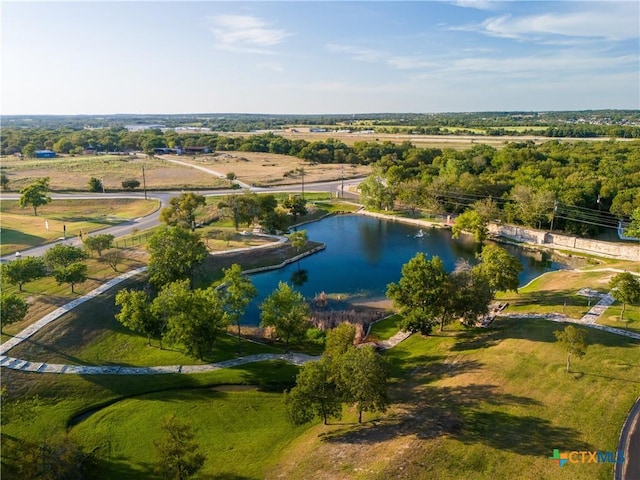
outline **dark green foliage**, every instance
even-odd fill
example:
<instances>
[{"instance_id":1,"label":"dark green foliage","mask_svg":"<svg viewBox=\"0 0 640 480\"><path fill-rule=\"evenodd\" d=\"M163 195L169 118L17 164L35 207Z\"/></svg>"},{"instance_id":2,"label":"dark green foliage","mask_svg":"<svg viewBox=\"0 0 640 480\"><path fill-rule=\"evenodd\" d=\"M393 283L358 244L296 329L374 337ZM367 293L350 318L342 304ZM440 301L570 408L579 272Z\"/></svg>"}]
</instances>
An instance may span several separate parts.
<instances>
[{"instance_id":1,"label":"dark green foliage","mask_svg":"<svg viewBox=\"0 0 640 480\"><path fill-rule=\"evenodd\" d=\"M2 281L14 285L18 285L21 292L24 284L41 278L47 275L45 264L40 257L21 257L6 263L3 263L1 267L2 277Z\"/></svg>"},{"instance_id":2,"label":"dark green foliage","mask_svg":"<svg viewBox=\"0 0 640 480\"><path fill-rule=\"evenodd\" d=\"M86 259L87 255L81 248L63 244L57 244L46 251L43 257L44 262L49 269L54 269L60 267L67 267L76 262Z\"/></svg>"},{"instance_id":3,"label":"dark green foliage","mask_svg":"<svg viewBox=\"0 0 640 480\"><path fill-rule=\"evenodd\" d=\"M23 208L27 206L32 206L34 211L34 215L37 215L37 208L51 202L51 198L48 194L49 188L49 178L47 177L36 180L36 181L20 190L20 194L19 205Z\"/></svg>"},{"instance_id":4,"label":"dark green foliage","mask_svg":"<svg viewBox=\"0 0 640 480\"><path fill-rule=\"evenodd\" d=\"M0 330L6 326L24 319L28 310L28 305L23 299L14 294L6 294L4 292L0 294Z\"/></svg>"},{"instance_id":5,"label":"dark green foliage","mask_svg":"<svg viewBox=\"0 0 640 480\"><path fill-rule=\"evenodd\" d=\"M134 190L140 186L140 182L136 179L128 179L121 182L123 189L132 191L133 190Z\"/></svg>"},{"instance_id":6,"label":"dark green foliage","mask_svg":"<svg viewBox=\"0 0 640 480\"><path fill-rule=\"evenodd\" d=\"M87 264L77 262L69 265L56 267L53 271L53 276L58 284L67 283L71 286L72 293L75 293L74 288L76 284L85 282L87 278Z\"/></svg>"},{"instance_id":7,"label":"dark green foliage","mask_svg":"<svg viewBox=\"0 0 640 480\"><path fill-rule=\"evenodd\" d=\"M156 453L155 473L162 479L173 480L185 480L194 476L204 465L206 458L201 452L200 447L197 443L190 424L177 418L174 413L161 421L162 436L154 442Z\"/></svg>"},{"instance_id":8,"label":"dark green foliage","mask_svg":"<svg viewBox=\"0 0 640 480\"><path fill-rule=\"evenodd\" d=\"M96 193L103 192L104 188L103 183L101 179L95 177L91 177L88 182L88 191Z\"/></svg>"},{"instance_id":9,"label":"dark green foliage","mask_svg":"<svg viewBox=\"0 0 640 480\"><path fill-rule=\"evenodd\" d=\"M287 209L292 217L294 224L299 216L303 216L307 214L306 201L303 197L299 196L291 196L283 201L283 207Z\"/></svg>"},{"instance_id":10,"label":"dark green foliage","mask_svg":"<svg viewBox=\"0 0 640 480\"><path fill-rule=\"evenodd\" d=\"M149 281L157 287L179 280L188 279L192 282L196 271L208 254L206 247L198 234L180 227L159 227L150 238L147 248L150 254L149 267Z\"/></svg>"},{"instance_id":11,"label":"dark green foliage","mask_svg":"<svg viewBox=\"0 0 640 480\"><path fill-rule=\"evenodd\" d=\"M170 198L169 207L163 208L160 215L160 220L171 226L177 226L195 231L195 211L200 207L205 206L206 200L204 196L188 192L190 193L183 193L177 197Z\"/></svg>"},{"instance_id":12,"label":"dark green foliage","mask_svg":"<svg viewBox=\"0 0 640 480\"><path fill-rule=\"evenodd\" d=\"M309 326L308 318L310 313L309 307L301 293L294 290L285 282L280 282L276 290L264 300L260 307L261 313L261 327L273 327L276 336L285 342L285 350L289 351L289 344L291 340L298 341L304 339L307 330Z\"/></svg>"},{"instance_id":13,"label":"dark green foliage","mask_svg":"<svg viewBox=\"0 0 640 480\"><path fill-rule=\"evenodd\" d=\"M114 236L110 234L94 234L96 235L85 236L83 239L83 243L86 249L93 252L94 251L101 257L103 251L108 249L112 247Z\"/></svg>"},{"instance_id":14,"label":"dark green foliage","mask_svg":"<svg viewBox=\"0 0 640 480\"><path fill-rule=\"evenodd\" d=\"M620 316L620 320L623 320L626 304L640 304L640 279L629 272L624 272L617 275L611 279L609 286L611 289L611 294L615 299L623 304Z\"/></svg>"}]
</instances>

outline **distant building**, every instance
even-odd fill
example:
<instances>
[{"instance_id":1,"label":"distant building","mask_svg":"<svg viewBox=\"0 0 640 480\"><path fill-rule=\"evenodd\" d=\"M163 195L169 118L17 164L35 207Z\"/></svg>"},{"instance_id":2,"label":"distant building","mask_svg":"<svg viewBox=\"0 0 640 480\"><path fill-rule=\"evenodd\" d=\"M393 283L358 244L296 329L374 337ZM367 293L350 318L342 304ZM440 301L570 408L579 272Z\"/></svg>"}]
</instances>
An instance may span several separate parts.
<instances>
[{"instance_id":1,"label":"distant building","mask_svg":"<svg viewBox=\"0 0 640 480\"><path fill-rule=\"evenodd\" d=\"M125 129L129 131L142 131L152 129L165 129L166 127L165 125L157 124L135 124L131 125L125 125Z\"/></svg>"},{"instance_id":2,"label":"distant building","mask_svg":"<svg viewBox=\"0 0 640 480\"><path fill-rule=\"evenodd\" d=\"M36 150L35 153L35 157L38 158L54 158L56 157L56 153L54 151L48 150Z\"/></svg>"}]
</instances>

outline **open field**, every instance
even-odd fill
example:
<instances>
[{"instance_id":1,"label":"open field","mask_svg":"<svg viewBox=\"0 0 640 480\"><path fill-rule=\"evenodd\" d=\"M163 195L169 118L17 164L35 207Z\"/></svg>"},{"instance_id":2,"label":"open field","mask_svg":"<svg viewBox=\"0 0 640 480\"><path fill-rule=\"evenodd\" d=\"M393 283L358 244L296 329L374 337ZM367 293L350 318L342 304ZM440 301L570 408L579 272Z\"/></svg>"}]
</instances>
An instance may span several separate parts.
<instances>
[{"instance_id":1,"label":"open field","mask_svg":"<svg viewBox=\"0 0 640 480\"><path fill-rule=\"evenodd\" d=\"M609 281L616 273L596 271L584 272L568 270L561 270L546 273L532 281L529 285L519 289L518 293L510 292L500 292L497 296L497 300L509 302L509 306L505 311L509 313L563 313L572 318L581 318L590 308L588 297L577 295L578 291L583 288L588 288L607 294ZM591 305L595 304L592 300Z\"/></svg>"},{"instance_id":2,"label":"open field","mask_svg":"<svg viewBox=\"0 0 640 480\"><path fill-rule=\"evenodd\" d=\"M128 179L136 179L141 182L138 190L142 190L144 184L142 173L144 167L147 190L188 189L200 188L205 189L229 188L230 183L225 179L220 179L193 169L156 158L129 156L103 155L105 156L92 156L62 157L50 159L21 159L6 157L2 159L2 170L9 179L9 190L18 191L38 178L49 177L51 191L87 191L89 178L94 177L102 180L106 191L122 191L122 181Z\"/></svg>"},{"instance_id":3,"label":"open field","mask_svg":"<svg viewBox=\"0 0 640 480\"><path fill-rule=\"evenodd\" d=\"M2 200L0 207L1 211L2 241L0 248L0 254L4 255L36 246L63 238L65 225L67 237L79 236L80 232L86 233L119 224L129 220L150 214L159 208L159 202L154 199L149 200L125 199L85 199L81 200L54 200L50 203L38 208L38 216L33 215L33 209L29 207L22 209L16 200Z\"/></svg>"},{"instance_id":4,"label":"open field","mask_svg":"<svg viewBox=\"0 0 640 480\"><path fill-rule=\"evenodd\" d=\"M555 344L553 332L563 326L547 321L498 320L490 329L467 331L453 329L430 337L413 336L385 354L390 366L392 407L385 415L366 415L360 426L349 408L341 421L295 428L285 423L280 394L232 388L189 389L193 387L221 384L253 385L257 382L282 386L291 381L296 368L278 363L265 363L198 375L141 377L38 375L3 370L3 379L12 394L39 395L40 400L31 419L7 423L2 430L11 437L38 439L64 430L72 418L92 407L111 403L74 426L70 432L88 449L97 448L105 478L150 478L154 438L158 438L160 419L174 412L195 426L196 437L208 458L203 474L214 478L327 479L477 479L520 478L524 479L611 478L612 465L567 465L562 469L548 458L554 450L616 450L620 426L640 389L639 343L601 332L586 329L589 346L586 357L574 361L571 375L564 372L566 354Z\"/></svg>"},{"instance_id":5,"label":"open field","mask_svg":"<svg viewBox=\"0 0 640 480\"><path fill-rule=\"evenodd\" d=\"M382 133L365 133L313 132L297 132L275 131L275 134L292 140L301 139L311 142L325 140L329 138L333 138L341 141L348 145L352 145L357 142L381 142L388 141L399 144L408 141L417 147L426 148L449 148L457 150L469 149L476 144L486 144L499 149L509 142L521 142L532 141L539 144L554 140L570 143L584 141L609 141L609 137L587 138L553 138L538 136L516 136L434 135L392 134ZM243 136L256 135L256 133L228 132L224 135L233 136ZM620 138L615 141L632 141L633 139Z\"/></svg>"},{"instance_id":6,"label":"open field","mask_svg":"<svg viewBox=\"0 0 640 480\"><path fill-rule=\"evenodd\" d=\"M242 181L254 186L264 187L280 185L302 184L302 174L297 170L304 168L304 182L306 183L335 180L341 180L343 173L345 178L350 178L368 175L371 170L369 166L345 164L312 164L294 156L254 152L219 152L215 155L207 155L192 157L167 155L166 157L197 165L206 167L223 174L233 173Z\"/></svg>"},{"instance_id":7,"label":"open field","mask_svg":"<svg viewBox=\"0 0 640 480\"><path fill-rule=\"evenodd\" d=\"M430 337L413 336L385 354L395 380L392 389L393 406L387 414L361 425L351 423L349 418L325 426L316 424L290 444L267 478L303 479L308 478L339 479L505 479L565 479L570 478L611 479L612 466L605 464L568 465L562 469L548 458L554 450L615 450L620 429L628 410L640 391L640 343L587 329L590 346L584 359L574 361L571 375L564 372L565 353L555 345L553 332L563 326L544 321L498 320L492 329L480 331L447 332Z\"/></svg>"}]
</instances>

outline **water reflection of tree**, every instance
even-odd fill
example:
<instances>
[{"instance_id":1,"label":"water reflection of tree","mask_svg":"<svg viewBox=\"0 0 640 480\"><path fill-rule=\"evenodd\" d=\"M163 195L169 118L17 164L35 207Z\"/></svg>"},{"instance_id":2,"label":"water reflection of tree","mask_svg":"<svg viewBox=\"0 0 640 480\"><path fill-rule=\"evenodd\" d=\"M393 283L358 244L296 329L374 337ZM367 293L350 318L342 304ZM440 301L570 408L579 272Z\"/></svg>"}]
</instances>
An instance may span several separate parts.
<instances>
[{"instance_id":1,"label":"water reflection of tree","mask_svg":"<svg viewBox=\"0 0 640 480\"><path fill-rule=\"evenodd\" d=\"M308 271L304 269L303 269L295 271L291 274L290 280L293 285L297 287L300 287L305 284L308 280Z\"/></svg>"},{"instance_id":2,"label":"water reflection of tree","mask_svg":"<svg viewBox=\"0 0 640 480\"><path fill-rule=\"evenodd\" d=\"M384 248L383 238L386 230L383 221L377 220L379 221L364 222L360 222L358 226L360 233L359 237L361 241L362 250L368 262L376 265L381 259Z\"/></svg>"}]
</instances>

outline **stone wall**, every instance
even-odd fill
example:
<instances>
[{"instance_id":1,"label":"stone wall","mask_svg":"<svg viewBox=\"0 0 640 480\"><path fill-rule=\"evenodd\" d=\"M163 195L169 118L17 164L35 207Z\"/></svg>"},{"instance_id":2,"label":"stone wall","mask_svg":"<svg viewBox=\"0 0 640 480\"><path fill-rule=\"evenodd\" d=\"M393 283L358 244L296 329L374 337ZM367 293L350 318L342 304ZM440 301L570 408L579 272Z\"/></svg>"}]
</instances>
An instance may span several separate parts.
<instances>
[{"instance_id":1,"label":"stone wall","mask_svg":"<svg viewBox=\"0 0 640 480\"><path fill-rule=\"evenodd\" d=\"M546 246L556 248L626 260L640 261L640 244L613 242L608 242L552 233L509 225L493 224L489 224L489 230L491 234L522 242Z\"/></svg>"}]
</instances>

